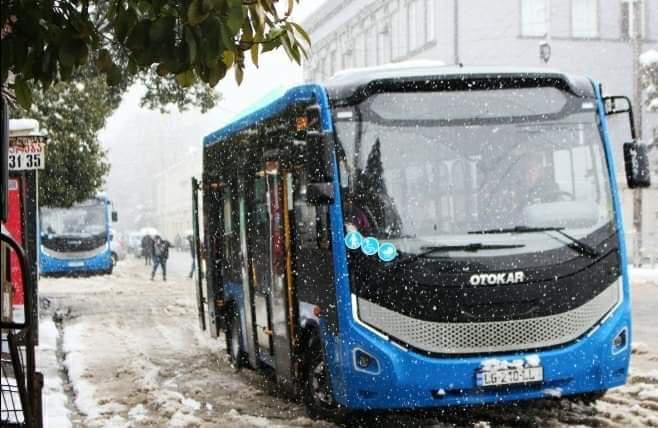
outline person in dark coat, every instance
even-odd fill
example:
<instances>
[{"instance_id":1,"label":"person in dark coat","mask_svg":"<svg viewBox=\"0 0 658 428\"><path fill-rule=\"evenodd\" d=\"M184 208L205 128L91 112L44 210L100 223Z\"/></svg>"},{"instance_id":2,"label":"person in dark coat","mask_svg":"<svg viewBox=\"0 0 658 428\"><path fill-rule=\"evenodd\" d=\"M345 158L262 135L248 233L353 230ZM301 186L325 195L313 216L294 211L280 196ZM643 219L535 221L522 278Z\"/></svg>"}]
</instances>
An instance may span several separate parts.
<instances>
[{"instance_id":1,"label":"person in dark coat","mask_svg":"<svg viewBox=\"0 0 658 428\"><path fill-rule=\"evenodd\" d=\"M193 278L194 271L196 266L195 263L195 258L196 260L195 253L195 248L194 241L192 235L188 235L186 238L188 242L190 250L190 252L192 260L191 269L189 275L189 279Z\"/></svg>"},{"instance_id":2,"label":"person in dark coat","mask_svg":"<svg viewBox=\"0 0 658 428\"><path fill-rule=\"evenodd\" d=\"M145 265L150 265L153 257L153 238L147 234L142 239L141 244L142 254L145 260Z\"/></svg>"},{"instance_id":3,"label":"person in dark coat","mask_svg":"<svg viewBox=\"0 0 658 428\"><path fill-rule=\"evenodd\" d=\"M171 245L167 240L162 238L158 235L156 235L153 244L153 268L151 278L153 281L158 267L161 266L162 270L163 277L163 281L166 281L166 265L169 253L169 249Z\"/></svg>"}]
</instances>

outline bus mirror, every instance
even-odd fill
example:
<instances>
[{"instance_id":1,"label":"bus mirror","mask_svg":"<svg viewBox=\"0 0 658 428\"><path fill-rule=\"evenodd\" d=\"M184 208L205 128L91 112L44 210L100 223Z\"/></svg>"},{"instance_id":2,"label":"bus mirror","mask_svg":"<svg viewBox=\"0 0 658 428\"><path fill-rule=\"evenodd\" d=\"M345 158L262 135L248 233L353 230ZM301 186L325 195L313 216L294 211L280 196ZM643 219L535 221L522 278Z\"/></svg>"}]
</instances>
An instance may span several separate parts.
<instances>
[{"instance_id":1,"label":"bus mirror","mask_svg":"<svg viewBox=\"0 0 658 428\"><path fill-rule=\"evenodd\" d=\"M310 183L324 183L331 182L333 178L333 146L331 138L327 134L314 131L308 131L306 137L306 146L304 163L306 167L307 178Z\"/></svg>"},{"instance_id":2,"label":"bus mirror","mask_svg":"<svg viewBox=\"0 0 658 428\"><path fill-rule=\"evenodd\" d=\"M111 218L112 222L118 222L118 215L117 211L112 211L111 214Z\"/></svg>"},{"instance_id":3,"label":"bus mirror","mask_svg":"<svg viewBox=\"0 0 658 428\"><path fill-rule=\"evenodd\" d=\"M332 203L334 200L334 190L333 183L329 182L324 183L311 183L307 185L306 192L306 200L309 204L314 205L324 205Z\"/></svg>"},{"instance_id":4,"label":"bus mirror","mask_svg":"<svg viewBox=\"0 0 658 428\"><path fill-rule=\"evenodd\" d=\"M604 102L605 114L608 116L619 114L627 114L629 121L631 138L633 141L637 140L633 113L632 104L629 98L625 96L611 96L604 98Z\"/></svg>"},{"instance_id":5,"label":"bus mirror","mask_svg":"<svg viewBox=\"0 0 658 428\"><path fill-rule=\"evenodd\" d=\"M649 162L648 149L645 144L634 142L629 142L623 144L623 152L628 188L645 188L650 186L650 167Z\"/></svg>"}]
</instances>

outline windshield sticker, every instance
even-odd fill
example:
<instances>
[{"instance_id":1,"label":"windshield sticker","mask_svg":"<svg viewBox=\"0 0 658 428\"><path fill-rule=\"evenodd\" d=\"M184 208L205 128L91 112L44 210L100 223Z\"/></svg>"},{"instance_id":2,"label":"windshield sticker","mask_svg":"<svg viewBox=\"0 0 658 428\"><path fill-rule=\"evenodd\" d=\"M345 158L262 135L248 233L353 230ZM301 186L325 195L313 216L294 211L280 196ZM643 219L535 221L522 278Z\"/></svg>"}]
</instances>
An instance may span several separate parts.
<instances>
[{"instance_id":1,"label":"windshield sticker","mask_svg":"<svg viewBox=\"0 0 658 428\"><path fill-rule=\"evenodd\" d=\"M363 253L369 256L371 256L377 254L379 249L379 242L376 238L372 237L368 237L363 240L363 241L361 245L361 249Z\"/></svg>"},{"instance_id":2,"label":"windshield sticker","mask_svg":"<svg viewBox=\"0 0 658 428\"><path fill-rule=\"evenodd\" d=\"M397 254L397 249L392 243L386 242L380 245L378 252L379 259L385 262L389 262L396 258Z\"/></svg>"},{"instance_id":3,"label":"windshield sticker","mask_svg":"<svg viewBox=\"0 0 658 428\"><path fill-rule=\"evenodd\" d=\"M348 233L347 233L345 237L345 243L348 248L352 250L355 250L361 247L363 240L363 236L357 231L352 231Z\"/></svg>"}]
</instances>

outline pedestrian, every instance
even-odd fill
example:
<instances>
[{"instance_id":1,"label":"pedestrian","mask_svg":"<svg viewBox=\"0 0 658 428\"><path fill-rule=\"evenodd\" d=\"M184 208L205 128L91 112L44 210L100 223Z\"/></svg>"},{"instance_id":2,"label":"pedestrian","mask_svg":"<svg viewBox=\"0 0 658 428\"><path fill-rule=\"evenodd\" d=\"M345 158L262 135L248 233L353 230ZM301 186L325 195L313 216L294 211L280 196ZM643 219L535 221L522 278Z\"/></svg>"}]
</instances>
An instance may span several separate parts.
<instances>
[{"instance_id":1,"label":"pedestrian","mask_svg":"<svg viewBox=\"0 0 658 428\"><path fill-rule=\"evenodd\" d=\"M145 260L145 265L150 265L152 260L153 254L153 238L147 233L142 239L141 243L142 255Z\"/></svg>"},{"instance_id":2,"label":"pedestrian","mask_svg":"<svg viewBox=\"0 0 658 428\"><path fill-rule=\"evenodd\" d=\"M196 266L195 265L196 258L195 255L195 248L194 241L192 235L187 235L187 237L186 238L190 249L191 259L192 257L191 269L189 275L189 279L193 278L194 271Z\"/></svg>"},{"instance_id":3,"label":"pedestrian","mask_svg":"<svg viewBox=\"0 0 658 428\"><path fill-rule=\"evenodd\" d=\"M169 248L171 245L167 240L162 238L158 235L156 235L153 244L153 268L151 278L153 281L158 267L161 266L162 270L163 277L163 281L166 281L166 265L169 253Z\"/></svg>"}]
</instances>

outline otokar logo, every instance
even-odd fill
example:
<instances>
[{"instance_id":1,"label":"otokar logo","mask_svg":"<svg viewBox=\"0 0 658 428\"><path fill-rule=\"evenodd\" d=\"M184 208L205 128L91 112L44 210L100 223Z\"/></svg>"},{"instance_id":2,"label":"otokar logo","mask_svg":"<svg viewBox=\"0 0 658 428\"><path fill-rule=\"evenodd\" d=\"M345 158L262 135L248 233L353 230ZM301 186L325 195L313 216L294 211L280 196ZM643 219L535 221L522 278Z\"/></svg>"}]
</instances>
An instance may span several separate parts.
<instances>
[{"instance_id":1,"label":"otokar logo","mask_svg":"<svg viewBox=\"0 0 658 428\"><path fill-rule=\"evenodd\" d=\"M470 284L475 286L480 285L493 285L514 284L522 282L525 280L525 274L521 270L516 272L496 273L483 273L471 275L470 280Z\"/></svg>"}]
</instances>

